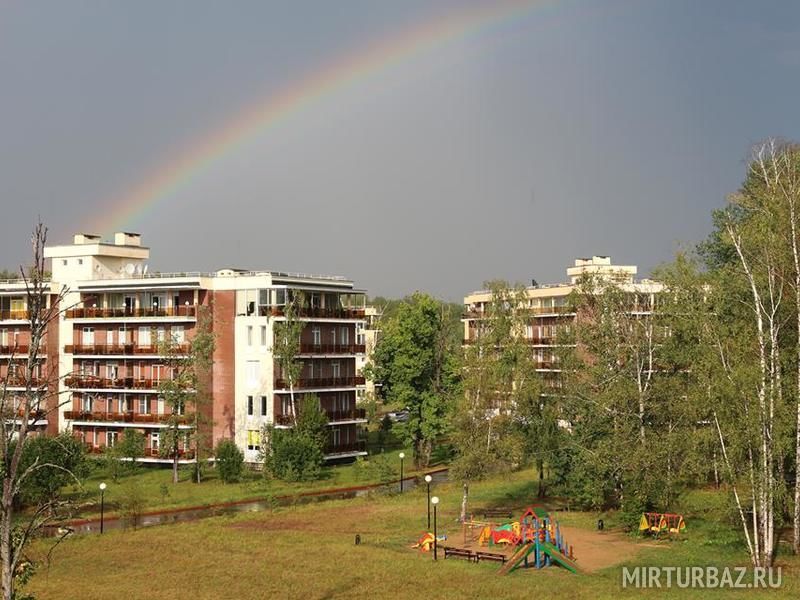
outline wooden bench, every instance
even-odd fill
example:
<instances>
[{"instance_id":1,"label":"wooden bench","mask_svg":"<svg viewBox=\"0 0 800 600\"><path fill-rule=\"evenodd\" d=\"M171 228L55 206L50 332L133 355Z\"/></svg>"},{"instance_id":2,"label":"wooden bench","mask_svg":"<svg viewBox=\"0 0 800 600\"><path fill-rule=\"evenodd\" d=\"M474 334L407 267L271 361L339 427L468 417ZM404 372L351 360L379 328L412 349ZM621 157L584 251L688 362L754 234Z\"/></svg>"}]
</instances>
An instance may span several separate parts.
<instances>
[{"instance_id":1,"label":"wooden bench","mask_svg":"<svg viewBox=\"0 0 800 600\"><path fill-rule=\"evenodd\" d=\"M503 554L487 552L476 552L476 562L480 562L482 560L486 560L504 563L508 560L507 556Z\"/></svg>"},{"instance_id":2,"label":"wooden bench","mask_svg":"<svg viewBox=\"0 0 800 600\"><path fill-rule=\"evenodd\" d=\"M449 547L444 547L444 553L445 559L449 556L464 558L468 560L472 560L475 556L471 550L459 548Z\"/></svg>"},{"instance_id":3,"label":"wooden bench","mask_svg":"<svg viewBox=\"0 0 800 600\"><path fill-rule=\"evenodd\" d=\"M497 508L499 509L488 509L483 512L484 518L508 518L508 519L512 518L512 511L509 509Z\"/></svg>"}]
</instances>

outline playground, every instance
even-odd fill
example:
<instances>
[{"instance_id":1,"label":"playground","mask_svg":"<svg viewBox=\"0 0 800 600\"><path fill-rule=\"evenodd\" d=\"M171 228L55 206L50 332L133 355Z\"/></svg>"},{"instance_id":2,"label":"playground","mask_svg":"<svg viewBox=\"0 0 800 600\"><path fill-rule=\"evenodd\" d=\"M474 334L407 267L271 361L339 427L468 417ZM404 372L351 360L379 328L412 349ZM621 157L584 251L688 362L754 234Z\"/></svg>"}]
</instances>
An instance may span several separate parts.
<instances>
[{"instance_id":1,"label":"playground","mask_svg":"<svg viewBox=\"0 0 800 600\"><path fill-rule=\"evenodd\" d=\"M449 524L438 532L438 558L444 560L464 560L480 563L494 562L497 566L497 572L502 575L524 571L534 572L553 565L569 573L590 573L634 559L643 547L658 547L653 544L636 543L620 532L592 530L564 524L558 511L534 505L524 508L486 509L470 516L466 523L454 526ZM424 531L411 547L421 552L433 552L433 533Z\"/></svg>"}]
</instances>

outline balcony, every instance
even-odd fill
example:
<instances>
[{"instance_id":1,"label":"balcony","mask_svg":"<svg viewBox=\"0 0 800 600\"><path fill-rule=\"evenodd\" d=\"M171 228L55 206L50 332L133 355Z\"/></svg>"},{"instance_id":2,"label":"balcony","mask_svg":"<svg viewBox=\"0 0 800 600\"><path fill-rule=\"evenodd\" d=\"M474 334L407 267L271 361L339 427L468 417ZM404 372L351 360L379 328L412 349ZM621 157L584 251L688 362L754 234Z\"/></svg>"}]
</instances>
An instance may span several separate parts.
<instances>
[{"instance_id":1,"label":"balcony","mask_svg":"<svg viewBox=\"0 0 800 600\"><path fill-rule=\"evenodd\" d=\"M365 378L362 376L345 376L343 377L311 378L303 378L299 379L294 382L294 389L323 388L352 387L365 384ZM285 389L289 390L289 385L288 381L282 378L275 379L275 390Z\"/></svg>"},{"instance_id":2,"label":"balcony","mask_svg":"<svg viewBox=\"0 0 800 600\"><path fill-rule=\"evenodd\" d=\"M83 421L104 422L131 423L166 423L170 419L171 415L165 414L160 415L156 414L145 414L135 413L131 411L122 413L108 412L65 411L64 415L66 419L71 420ZM178 420L179 424L189 424L189 416L185 415L179 415Z\"/></svg>"},{"instance_id":3,"label":"balcony","mask_svg":"<svg viewBox=\"0 0 800 600\"><path fill-rule=\"evenodd\" d=\"M300 354L361 354L365 353L365 344L324 344L300 343Z\"/></svg>"},{"instance_id":4,"label":"balcony","mask_svg":"<svg viewBox=\"0 0 800 600\"><path fill-rule=\"evenodd\" d=\"M29 345L25 344L26 345L21 344L17 345L0 345L0 355L9 355L13 354L19 356L23 355L27 356L29 349ZM39 345L41 350L46 348L46 342Z\"/></svg>"},{"instance_id":5,"label":"balcony","mask_svg":"<svg viewBox=\"0 0 800 600\"><path fill-rule=\"evenodd\" d=\"M66 319L105 318L135 318L158 317L187 317L196 318L197 314L197 305L157 308L99 308L89 307L68 309L65 313Z\"/></svg>"},{"instance_id":6,"label":"balcony","mask_svg":"<svg viewBox=\"0 0 800 600\"><path fill-rule=\"evenodd\" d=\"M6 385L10 388L27 388L27 381L25 377L20 375L13 375L6 378L0 378L0 386ZM47 379L36 377L32 377L29 382L32 389L37 389L45 387L48 385Z\"/></svg>"},{"instance_id":7,"label":"balcony","mask_svg":"<svg viewBox=\"0 0 800 600\"><path fill-rule=\"evenodd\" d=\"M27 310L2 310L0 313L0 320L29 320L29 314Z\"/></svg>"},{"instance_id":8,"label":"balcony","mask_svg":"<svg viewBox=\"0 0 800 600\"><path fill-rule=\"evenodd\" d=\"M295 316L302 318L349 319L363 319L365 315L365 309L345 308L320 308L302 307L295 310ZM259 316L265 316L280 317L285 316L285 307L281 306L261 306L259 309Z\"/></svg>"},{"instance_id":9,"label":"balcony","mask_svg":"<svg viewBox=\"0 0 800 600\"><path fill-rule=\"evenodd\" d=\"M334 445L332 444L326 445L324 452L326 455L347 454L359 452L360 453L366 452L366 440L357 440L359 441Z\"/></svg>"},{"instance_id":10,"label":"balcony","mask_svg":"<svg viewBox=\"0 0 800 600\"><path fill-rule=\"evenodd\" d=\"M65 382L66 387L80 389L143 389L152 390L157 389L163 380L151 379L135 379L130 377L111 379L85 375L66 377Z\"/></svg>"},{"instance_id":11,"label":"balcony","mask_svg":"<svg viewBox=\"0 0 800 600\"><path fill-rule=\"evenodd\" d=\"M158 346L148 345L129 344L119 345L97 344L81 345L64 345L64 352L68 354L83 355L95 355L110 356L129 355L133 356L142 354L153 355L163 354L162 350ZM170 349L179 354L184 354L188 353L190 345L187 343L174 345Z\"/></svg>"},{"instance_id":12,"label":"balcony","mask_svg":"<svg viewBox=\"0 0 800 600\"><path fill-rule=\"evenodd\" d=\"M171 457L161 455L158 449L147 447L144 451L144 457L149 458L159 458L165 460L171 460ZM91 444L85 444L86 452L90 454L104 454L108 447L104 445L94 446ZM190 460L194 458L194 450L179 450L178 453L180 459Z\"/></svg>"},{"instance_id":13,"label":"balcony","mask_svg":"<svg viewBox=\"0 0 800 600\"><path fill-rule=\"evenodd\" d=\"M356 408L342 411L328 410L323 410L330 424L334 424L338 422L347 421L366 420L366 411L362 408ZM275 414L274 419L275 425L284 426L293 426L293 421L291 415L285 414Z\"/></svg>"}]
</instances>

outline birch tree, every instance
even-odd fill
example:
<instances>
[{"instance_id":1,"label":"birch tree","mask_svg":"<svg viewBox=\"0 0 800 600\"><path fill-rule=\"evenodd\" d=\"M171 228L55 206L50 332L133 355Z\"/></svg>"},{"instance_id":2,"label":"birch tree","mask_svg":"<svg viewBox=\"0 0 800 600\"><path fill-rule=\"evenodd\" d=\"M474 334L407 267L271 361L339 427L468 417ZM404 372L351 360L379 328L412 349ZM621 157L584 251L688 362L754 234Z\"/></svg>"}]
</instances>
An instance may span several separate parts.
<instances>
[{"instance_id":1,"label":"birch tree","mask_svg":"<svg viewBox=\"0 0 800 600\"><path fill-rule=\"evenodd\" d=\"M32 563L26 556L26 550L31 539L45 526L63 517L64 504L56 494L39 499L31 512L19 513L16 507L25 484L43 469L60 469L70 478L77 479L68 469L37 456L30 461L24 461L23 457L36 423L49 418L56 418L59 403L57 375L48 376L42 371L48 327L58 327L58 321L66 291L54 292L45 278L44 248L48 231L40 222L32 234L32 267L20 269L20 276L24 284L27 303L27 317L30 329L30 340L27 356L15 348L8 362L10 371L19 380L11 384L23 387L21 392L9 390L10 375L3 379L0 388L0 467L2 471L2 496L0 500L0 582L3 600L10 600L16 596L20 587L33 573Z\"/></svg>"},{"instance_id":2,"label":"birch tree","mask_svg":"<svg viewBox=\"0 0 800 600\"><path fill-rule=\"evenodd\" d=\"M273 354L279 366L282 378L287 382L290 394L290 405L292 424L296 426L298 413L295 395L295 386L302 373L303 367L303 362L297 358L300 353L300 341L306 323L298 318L298 312L303 303L303 295L299 293L294 293L291 298L287 297L287 301L284 310L284 320L274 322L274 341Z\"/></svg>"}]
</instances>

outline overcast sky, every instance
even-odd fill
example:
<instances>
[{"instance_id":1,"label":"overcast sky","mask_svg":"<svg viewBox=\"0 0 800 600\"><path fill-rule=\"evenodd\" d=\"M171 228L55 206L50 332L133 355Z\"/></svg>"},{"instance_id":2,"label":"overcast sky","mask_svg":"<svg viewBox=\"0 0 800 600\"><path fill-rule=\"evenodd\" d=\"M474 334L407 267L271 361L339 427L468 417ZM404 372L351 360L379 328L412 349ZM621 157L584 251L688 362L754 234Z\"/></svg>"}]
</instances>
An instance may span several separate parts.
<instances>
[{"instance_id":1,"label":"overcast sky","mask_svg":"<svg viewBox=\"0 0 800 600\"><path fill-rule=\"evenodd\" d=\"M152 249L150 270L210 270L230 266L346 275L374 294L397 296L420 289L456 301L488 279L560 281L574 257L602 253L623 264L639 264L641 275L672 257L679 244L699 241L710 229L710 212L740 185L751 145L768 135L800 140L800 2L567 0L542 4L521 16L432 48L343 87L211 164L185 187L159 201L150 212L124 225L140 233ZM459 15L468 0L380 2L374 0L82 2L0 1L0 266L14 267L27 256L29 232L39 214L49 227L51 242L66 242L151 174L255 103L281 91L347 53L447 14Z\"/></svg>"}]
</instances>

